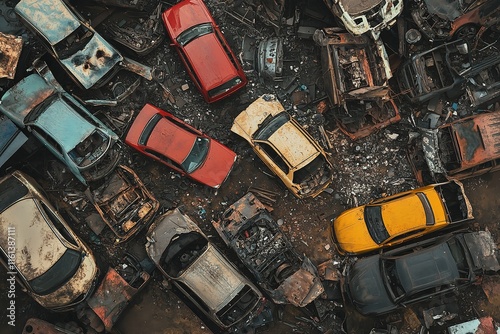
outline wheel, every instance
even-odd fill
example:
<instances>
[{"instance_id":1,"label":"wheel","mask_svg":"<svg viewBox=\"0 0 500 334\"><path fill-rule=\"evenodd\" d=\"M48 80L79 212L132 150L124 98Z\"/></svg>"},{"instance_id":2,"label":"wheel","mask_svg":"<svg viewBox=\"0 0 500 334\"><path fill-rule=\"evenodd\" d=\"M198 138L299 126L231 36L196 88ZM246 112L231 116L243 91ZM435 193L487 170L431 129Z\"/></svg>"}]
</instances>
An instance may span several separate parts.
<instances>
[{"instance_id":1,"label":"wheel","mask_svg":"<svg viewBox=\"0 0 500 334\"><path fill-rule=\"evenodd\" d=\"M459 39L461 39L467 42L473 42L478 32L478 28L476 25L472 24L466 24L457 29L457 30L454 35L454 38Z\"/></svg>"}]
</instances>

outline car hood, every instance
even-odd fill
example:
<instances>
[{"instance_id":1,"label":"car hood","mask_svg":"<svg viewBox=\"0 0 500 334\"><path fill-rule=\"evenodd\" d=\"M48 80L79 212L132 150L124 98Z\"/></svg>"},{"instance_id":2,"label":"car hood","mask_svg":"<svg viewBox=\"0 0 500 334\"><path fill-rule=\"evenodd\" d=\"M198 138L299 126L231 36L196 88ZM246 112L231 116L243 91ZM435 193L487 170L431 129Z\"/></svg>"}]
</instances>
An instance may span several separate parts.
<instances>
[{"instance_id":1,"label":"car hood","mask_svg":"<svg viewBox=\"0 0 500 334\"><path fill-rule=\"evenodd\" d=\"M369 257L357 261L350 268L346 282L348 285L348 293L354 305L361 314L377 314L391 311L397 307L390 298L386 289L381 275L380 260L380 255Z\"/></svg>"},{"instance_id":2,"label":"car hood","mask_svg":"<svg viewBox=\"0 0 500 334\"><path fill-rule=\"evenodd\" d=\"M236 160L236 153L218 142L214 140L210 140L210 147L206 159L202 165L192 173L189 175L195 180L214 188L218 188L228 176Z\"/></svg>"},{"instance_id":3,"label":"car hood","mask_svg":"<svg viewBox=\"0 0 500 334\"><path fill-rule=\"evenodd\" d=\"M115 65L123 60L123 58L109 43L96 33L94 35L83 49L79 50L74 54L68 58L60 60L65 67L77 80L86 90L93 86L110 71Z\"/></svg>"},{"instance_id":4,"label":"car hood","mask_svg":"<svg viewBox=\"0 0 500 334\"><path fill-rule=\"evenodd\" d=\"M364 207L357 207L346 211L345 211L334 220L333 225L335 234L335 238L342 251L349 253L358 253L375 249L379 247L372 239L368 231L364 217Z\"/></svg>"},{"instance_id":5,"label":"car hood","mask_svg":"<svg viewBox=\"0 0 500 334\"><path fill-rule=\"evenodd\" d=\"M231 131L246 139L251 144L253 134L259 129L259 125L269 116L274 116L285 110L284 108L274 95L267 94L260 97L251 104L235 118Z\"/></svg>"},{"instance_id":6,"label":"car hood","mask_svg":"<svg viewBox=\"0 0 500 334\"><path fill-rule=\"evenodd\" d=\"M31 74L20 81L6 92L3 96L0 102L0 110L12 120L17 125L24 128L24 120L31 110L50 96L56 92L55 88L47 83L39 74Z\"/></svg>"},{"instance_id":7,"label":"car hood","mask_svg":"<svg viewBox=\"0 0 500 334\"><path fill-rule=\"evenodd\" d=\"M210 17L206 11L203 4L198 2L202 0L182 0L165 11L162 16L164 22L168 29L169 33L173 39L177 38L179 34L193 26L204 23L211 22Z\"/></svg>"}]
</instances>

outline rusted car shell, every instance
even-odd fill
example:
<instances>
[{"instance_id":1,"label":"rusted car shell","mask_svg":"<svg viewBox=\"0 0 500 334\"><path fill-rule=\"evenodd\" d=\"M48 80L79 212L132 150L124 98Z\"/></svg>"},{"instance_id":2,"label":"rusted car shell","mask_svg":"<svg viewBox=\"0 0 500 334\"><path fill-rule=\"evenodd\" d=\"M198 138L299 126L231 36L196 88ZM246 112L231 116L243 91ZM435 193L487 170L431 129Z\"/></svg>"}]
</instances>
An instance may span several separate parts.
<instances>
[{"instance_id":1,"label":"rusted car shell","mask_svg":"<svg viewBox=\"0 0 500 334\"><path fill-rule=\"evenodd\" d=\"M104 84L107 79L119 69L116 65L122 61L123 57L105 40L71 11L63 1L43 0L23 0L14 7L16 12L28 26L45 39L44 44L49 51L77 83L81 84L85 89L92 88L96 88ZM85 44L66 57L61 57L57 54L56 45L69 38L79 27L84 27L92 36L90 40ZM75 41L69 42L67 43L75 43Z\"/></svg>"},{"instance_id":2,"label":"rusted car shell","mask_svg":"<svg viewBox=\"0 0 500 334\"><path fill-rule=\"evenodd\" d=\"M397 16L403 11L403 1L399 0L376 0L364 1L358 0L354 1L350 0L324 0L324 2L333 14L337 16L342 22L346 29L353 35L360 35L369 32L376 39L384 28L388 28L395 23Z\"/></svg>"},{"instance_id":3,"label":"rusted car shell","mask_svg":"<svg viewBox=\"0 0 500 334\"><path fill-rule=\"evenodd\" d=\"M23 42L22 38L17 36L5 34L0 32L0 78L14 79L18 63L21 53Z\"/></svg>"},{"instance_id":4,"label":"rusted car shell","mask_svg":"<svg viewBox=\"0 0 500 334\"><path fill-rule=\"evenodd\" d=\"M24 188L24 194L1 212L0 217L1 221L15 228L15 258L6 262L9 236L6 228L0 230L0 245L5 257L0 260L10 271L16 270L16 279L27 292L32 297L42 306L53 311L68 311L87 299L94 290L98 273L98 269L92 252L71 229L65 221L42 194L36 182L22 172L16 171L0 180L3 188L7 182L12 188L2 190L18 193ZM48 271L69 250L78 253L81 258L75 271L55 290L41 294L34 291L31 286L33 281ZM72 241L66 236L62 236L61 228L68 234ZM13 186L14 179L17 186Z\"/></svg>"},{"instance_id":5,"label":"rusted car shell","mask_svg":"<svg viewBox=\"0 0 500 334\"><path fill-rule=\"evenodd\" d=\"M500 58L496 55L482 61L485 68L467 78L466 91L472 106L474 108L494 102L500 97Z\"/></svg>"},{"instance_id":6,"label":"rusted car shell","mask_svg":"<svg viewBox=\"0 0 500 334\"><path fill-rule=\"evenodd\" d=\"M183 214L176 208L158 217L148 230L146 249L148 255L165 277L171 279L174 285L178 281L183 283L197 295L207 308L201 310L221 327L225 329L245 319L256 315L255 311L261 306L264 300L257 288L246 278L211 244L198 226L187 216ZM189 265L177 278L170 277L162 267L162 256L167 251L168 247L178 236L194 232L208 241L207 246L194 262ZM250 288L256 296L260 296L255 304L248 307L249 311L237 319L233 319L233 324L223 324L217 313L226 307L245 287Z\"/></svg>"},{"instance_id":7,"label":"rusted car shell","mask_svg":"<svg viewBox=\"0 0 500 334\"><path fill-rule=\"evenodd\" d=\"M234 250L240 259L254 275L259 285L272 297L274 302L281 304L289 303L298 307L305 307L323 293L324 289L317 274L317 270L308 258L301 257L293 248L290 242L280 230L278 225L270 216L264 205L251 193L248 193L229 207L223 214L221 220L212 222L218 233L228 246ZM256 227L260 230L267 230L261 236L264 240L260 239L252 240L248 232L252 227ZM247 234L252 246L247 248L244 241L239 238ZM286 270L289 276L281 279L277 277Z\"/></svg>"},{"instance_id":8,"label":"rusted car shell","mask_svg":"<svg viewBox=\"0 0 500 334\"><path fill-rule=\"evenodd\" d=\"M91 200L101 217L117 237L116 241L121 242L125 241L136 234L150 222L156 213L159 207L159 203L132 169L123 165L119 165L115 171L105 182L102 186L92 191Z\"/></svg>"},{"instance_id":9,"label":"rusted car shell","mask_svg":"<svg viewBox=\"0 0 500 334\"><path fill-rule=\"evenodd\" d=\"M119 317L129 303L136 294L141 291L151 276L146 272L141 272L142 284L136 288L128 284L126 280L113 268L109 268L103 280L93 295L89 299L87 302L94 312L102 321L105 327L106 331L110 332L112 328L117 321Z\"/></svg>"},{"instance_id":10,"label":"rusted car shell","mask_svg":"<svg viewBox=\"0 0 500 334\"><path fill-rule=\"evenodd\" d=\"M263 161L283 182L296 197L301 198L318 196L333 180L332 166L327 158L325 152L314 139L295 119L288 115L289 120L276 130L265 140L260 140L254 136L266 119L271 119L285 112L284 108L274 95L267 94L262 96L253 102L235 118L231 131L239 135L249 142L255 152ZM316 170L309 173L313 178L299 184L294 182L294 172L305 167L319 157L323 160L322 165ZM268 143L287 165L288 173L282 170L267 154L258 144L259 141Z\"/></svg>"},{"instance_id":11,"label":"rusted car shell","mask_svg":"<svg viewBox=\"0 0 500 334\"><path fill-rule=\"evenodd\" d=\"M436 129L422 131L421 148L427 167L432 175L441 175L450 180L459 180L493 171L500 170L500 110L471 116L444 125ZM410 151L409 160L418 182L423 184L422 169L415 164L414 159L419 153L419 147L415 147L415 152Z\"/></svg>"},{"instance_id":12,"label":"rusted car shell","mask_svg":"<svg viewBox=\"0 0 500 334\"><path fill-rule=\"evenodd\" d=\"M397 122L401 119L398 107L389 95L389 89L387 81L392 75L386 51L380 40L373 41L365 36L353 36L348 33L337 33L331 27L316 31L312 38L321 46L321 54L323 74L323 78L330 101L335 107L334 115L340 129L353 140L365 137L384 127Z\"/></svg>"}]
</instances>

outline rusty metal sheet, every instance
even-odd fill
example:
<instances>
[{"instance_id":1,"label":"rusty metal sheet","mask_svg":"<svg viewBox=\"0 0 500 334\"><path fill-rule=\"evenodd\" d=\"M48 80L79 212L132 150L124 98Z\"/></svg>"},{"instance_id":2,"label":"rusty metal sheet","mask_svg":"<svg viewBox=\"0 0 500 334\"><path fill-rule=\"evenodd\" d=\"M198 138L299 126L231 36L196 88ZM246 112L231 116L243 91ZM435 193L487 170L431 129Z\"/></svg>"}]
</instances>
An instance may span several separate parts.
<instances>
[{"instance_id":1,"label":"rusty metal sheet","mask_svg":"<svg viewBox=\"0 0 500 334\"><path fill-rule=\"evenodd\" d=\"M461 168L466 168L478 165L484 162L492 160L500 157L500 111L489 113L484 113L460 120L451 124L451 128L456 138L459 153L461 157Z\"/></svg>"},{"instance_id":2,"label":"rusty metal sheet","mask_svg":"<svg viewBox=\"0 0 500 334\"><path fill-rule=\"evenodd\" d=\"M135 288L128 284L122 276L113 268L109 268L103 280L96 291L88 300L88 304L99 318L101 319L105 327L106 331L110 331L130 301L145 285L151 276L145 272L141 272L140 276L143 282L139 287Z\"/></svg>"},{"instance_id":3,"label":"rusty metal sheet","mask_svg":"<svg viewBox=\"0 0 500 334\"><path fill-rule=\"evenodd\" d=\"M295 306L300 307L304 307L313 301L323 293L324 289L318 276L302 268L283 281L273 294L282 294L286 300L286 301Z\"/></svg>"},{"instance_id":4,"label":"rusty metal sheet","mask_svg":"<svg viewBox=\"0 0 500 334\"><path fill-rule=\"evenodd\" d=\"M102 186L92 191L92 202L103 220L110 228L117 237L116 241L121 242L125 241L137 233L150 222L156 213L159 207L159 203L133 170L126 166L120 165L116 170L106 181Z\"/></svg>"},{"instance_id":5,"label":"rusty metal sheet","mask_svg":"<svg viewBox=\"0 0 500 334\"><path fill-rule=\"evenodd\" d=\"M81 25L78 19L62 1L46 0L22 0L16 5L15 10L17 14L35 28L38 32L42 34L51 45L54 45L66 38Z\"/></svg>"},{"instance_id":6,"label":"rusty metal sheet","mask_svg":"<svg viewBox=\"0 0 500 334\"><path fill-rule=\"evenodd\" d=\"M0 32L0 78L14 79L23 44L23 41L21 37L10 35L4 34Z\"/></svg>"}]
</instances>

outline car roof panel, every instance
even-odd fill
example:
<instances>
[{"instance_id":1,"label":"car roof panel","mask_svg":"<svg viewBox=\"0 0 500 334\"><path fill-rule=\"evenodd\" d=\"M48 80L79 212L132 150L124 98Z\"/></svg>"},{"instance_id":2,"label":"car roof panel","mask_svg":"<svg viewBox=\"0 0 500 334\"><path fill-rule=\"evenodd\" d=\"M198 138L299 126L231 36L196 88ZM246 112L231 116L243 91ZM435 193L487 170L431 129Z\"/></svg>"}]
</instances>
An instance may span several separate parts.
<instances>
[{"instance_id":1,"label":"car roof panel","mask_svg":"<svg viewBox=\"0 0 500 334\"><path fill-rule=\"evenodd\" d=\"M395 261L396 270L401 284L407 294L412 294L429 288L438 287L445 284L449 284L460 278L456 262L452 255L447 243L442 243L435 246L409 255L403 256Z\"/></svg>"},{"instance_id":2,"label":"car roof panel","mask_svg":"<svg viewBox=\"0 0 500 334\"><path fill-rule=\"evenodd\" d=\"M184 46L186 56L189 60L200 82L202 87L208 91L215 88L228 81L238 76L238 72L228 55L221 44L215 33L211 33L199 37L193 40Z\"/></svg>"},{"instance_id":3,"label":"car roof panel","mask_svg":"<svg viewBox=\"0 0 500 334\"><path fill-rule=\"evenodd\" d=\"M292 168L300 168L302 164L310 160L321 152L315 147L311 142L295 125L292 121L288 121L271 135L268 140L281 154L288 162Z\"/></svg>"},{"instance_id":4,"label":"car roof panel","mask_svg":"<svg viewBox=\"0 0 500 334\"><path fill-rule=\"evenodd\" d=\"M59 98L52 102L44 112L36 119L34 123L48 133L55 139L65 152L69 152L78 144L90 135L96 128L73 110L65 101Z\"/></svg>"},{"instance_id":5,"label":"car roof panel","mask_svg":"<svg viewBox=\"0 0 500 334\"><path fill-rule=\"evenodd\" d=\"M147 142L147 147L148 147L162 154L180 164L181 164L188 155L193 146L197 136L182 129L164 117L159 120L152 132Z\"/></svg>"}]
</instances>

